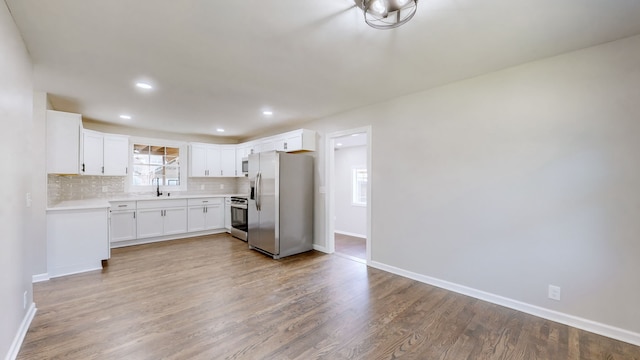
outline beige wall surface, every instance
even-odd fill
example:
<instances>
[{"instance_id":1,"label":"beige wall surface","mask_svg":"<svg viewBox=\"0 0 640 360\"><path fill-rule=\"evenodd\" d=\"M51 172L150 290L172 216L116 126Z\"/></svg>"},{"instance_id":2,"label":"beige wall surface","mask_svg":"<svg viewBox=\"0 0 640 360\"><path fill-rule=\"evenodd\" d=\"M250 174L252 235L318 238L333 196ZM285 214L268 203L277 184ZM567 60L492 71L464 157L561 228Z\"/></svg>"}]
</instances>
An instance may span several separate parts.
<instances>
[{"instance_id":1,"label":"beige wall surface","mask_svg":"<svg viewBox=\"0 0 640 360\"><path fill-rule=\"evenodd\" d=\"M27 312L23 307L23 292L27 292L28 307L32 302L31 265L29 261L28 252L34 233L26 230L33 219L32 208L27 208L25 198L27 192L33 192L31 179L37 171L31 166L34 160L27 146L35 141L28 132L34 128L32 112L33 94L32 71L31 63L21 37L4 2L0 6L0 83L0 118L3 129L0 133L0 162L2 166L2 180L0 188L0 217L2 233L0 260L0 357L4 358L9 355L13 341Z\"/></svg>"},{"instance_id":2,"label":"beige wall surface","mask_svg":"<svg viewBox=\"0 0 640 360\"><path fill-rule=\"evenodd\" d=\"M640 35L531 63L322 119L303 126L319 132L319 150L316 154L316 185L325 186L326 134L372 124L372 163L370 171L372 218L371 250L372 261L562 313L640 334L640 240L640 160ZM325 195L316 190L316 246L326 247L325 220ZM547 299L548 284L562 287L562 301Z\"/></svg>"}]
</instances>

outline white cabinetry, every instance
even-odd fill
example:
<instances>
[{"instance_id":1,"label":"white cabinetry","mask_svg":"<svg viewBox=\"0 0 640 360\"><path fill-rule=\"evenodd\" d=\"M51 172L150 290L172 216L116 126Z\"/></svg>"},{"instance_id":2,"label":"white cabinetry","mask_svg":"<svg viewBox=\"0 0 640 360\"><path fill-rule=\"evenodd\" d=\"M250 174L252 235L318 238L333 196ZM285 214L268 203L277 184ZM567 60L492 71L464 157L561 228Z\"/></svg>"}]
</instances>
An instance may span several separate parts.
<instances>
[{"instance_id":1,"label":"white cabinetry","mask_svg":"<svg viewBox=\"0 0 640 360\"><path fill-rule=\"evenodd\" d=\"M219 176L220 172L220 149L218 145L190 143L189 170L189 175L192 177L208 177Z\"/></svg>"},{"instance_id":2,"label":"white cabinetry","mask_svg":"<svg viewBox=\"0 0 640 360\"><path fill-rule=\"evenodd\" d=\"M82 153L81 170L83 175L99 175L124 176L127 174L128 160L128 136L109 134L88 130L82 130Z\"/></svg>"},{"instance_id":3,"label":"white cabinetry","mask_svg":"<svg viewBox=\"0 0 640 360\"><path fill-rule=\"evenodd\" d=\"M310 130L301 129L278 135L275 140L275 150L288 152L303 151L315 151L316 147L315 140L315 132Z\"/></svg>"},{"instance_id":4,"label":"white cabinetry","mask_svg":"<svg viewBox=\"0 0 640 360\"><path fill-rule=\"evenodd\" d=\"M236 167L236 149L235 145L224 145L220 146L221 151L220 154L220 159L221 169L220 176L227 177L233 177L237 176Z\"/></svg>"},{"instance_id":5,"label":"white cabinetry","mask_svg":"<svg viewBox=\"0 0 640 360\"><path fill-rule=\"evenodd\" d=\"M159 200L137 201L137 238L142 238L178 234L187 232L187 199L178 199L174 200Z\"/></svg>"},{"instance_id":6,"label":"white cabinetry","mask_svg":"<svg viewBox=\"0 0 640 360\"><path fill-rule=\"evenodd\" d=\"M189 177L236 177L236 145L218 145L210 144L190 143L189 172Z\"/></svg>"},{"instance_id":7,"label":"white cabinetry","mask_svg":"<svg viewBox=\"0 0 640 360\"><path fill-rule=\"evenodd\" d=\"M58 174L79 174L79 169L80 133L82 125L81 115L77 114L48 110L46 117L46 146L47 152L46 157L47 173Z\"/></svg>"},{"instance_id":8,"label":"white cabinetry","mask_svg":"<svg viewBox=\"0 0 640 360\"><path fill-rule=\"evenodd\" d=\"M136 239L137 235L136 216L136 201L120 201L118 202L111 202L110 217L110 243L132 240Z\"/></svg>"},{"instance_id":9,"label":"white cabinetry","mask_svg":"<svg viewBox=\"0 0 640 360\"><path fill-rule=\"evenodd\" d=\"M197 198L188 200L189 211L188 218L188 231L191 232L218 229L222 229L224 226L224 209L223 198Z\"/></svg>"},{"instance_id":10,"label":"white cabinetry","mask_svg":"<svg viewBox=\"0 0 640 360\"><path fill-rule=\"evenodd\" d=\"M129 138L126 136L110 134L104 134L103 144L104 148L103 160L104 162L104 174L114 176L126 176L128 171L129 161Z\"/></svg>"},{"instance_id":11,"label":"white cabinetry","mask_svg":"<svg viewBox=\"0 0 640 360\"><path fill-rule=\"evenodd\" d=\"M110 256L110 251L108 235L108 205L103 206L105 207L76 209L59 209L47 211L47 270L50 277L55 277L103 268L100 260L107 260Z\"/></svg>"}]
</instances>

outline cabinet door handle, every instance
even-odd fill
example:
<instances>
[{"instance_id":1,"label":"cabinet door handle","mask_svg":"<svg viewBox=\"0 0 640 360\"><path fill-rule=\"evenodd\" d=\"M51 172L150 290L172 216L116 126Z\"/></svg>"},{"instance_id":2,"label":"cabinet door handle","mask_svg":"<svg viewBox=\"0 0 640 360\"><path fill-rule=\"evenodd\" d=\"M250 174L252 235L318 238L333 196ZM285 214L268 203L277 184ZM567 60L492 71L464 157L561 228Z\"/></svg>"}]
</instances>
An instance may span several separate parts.
<instances>
[{"instance_id":1,"label":"cabinet door handle","mask_svg":"<svg viewBox=\"0 0 640 360\"><path fill-rule=\"evenodd\" d=\"M83 162L82 167L82 172L85 172L85 165Z\"/></svg>"},{"instance_id":2,"label":"cabinet door handle","mask_svg":"<svg viewBox=\"0 0 640 360\"><path fill-rule=\"evenodd\" d=\"M136 213L134 210L133 215L134 220L136 217Z\"/></svg>"},{"instance_id":3,"label":"cabinet door handle","mask_svg":"<svg viewBox=\"0 0 640 360\"><path fill-rule=\"evenodd\" d=\"M101 173L104 174L104 166L102 166Z\"/></svg>"},{"instance_id":4,"label":"cabinet door handle","mask_svg":"<svg viewBox=\"0 0 640 360\"><path fill-rule=\"evenodd\" d=\"M125 167L125 174L128 174L128 167Z\"/></svg>"}]
</instances>

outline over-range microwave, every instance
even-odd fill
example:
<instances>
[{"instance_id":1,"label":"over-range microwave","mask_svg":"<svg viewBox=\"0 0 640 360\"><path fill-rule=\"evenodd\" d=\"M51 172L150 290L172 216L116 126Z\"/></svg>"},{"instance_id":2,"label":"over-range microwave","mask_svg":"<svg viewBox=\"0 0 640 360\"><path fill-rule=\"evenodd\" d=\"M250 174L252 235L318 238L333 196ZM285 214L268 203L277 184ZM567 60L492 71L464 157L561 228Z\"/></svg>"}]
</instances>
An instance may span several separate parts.
<instances>
[{"instance_id":1,"label":"over-range microwave","mask_svg":"<svg viewBox=\"0 0 640 360\"><path fill-rule=\"evenodd\" d=\"M242 158L242 173L246 176L248 176L248 158L244 157L246 158Z\"/></svg>"}]
</instances>

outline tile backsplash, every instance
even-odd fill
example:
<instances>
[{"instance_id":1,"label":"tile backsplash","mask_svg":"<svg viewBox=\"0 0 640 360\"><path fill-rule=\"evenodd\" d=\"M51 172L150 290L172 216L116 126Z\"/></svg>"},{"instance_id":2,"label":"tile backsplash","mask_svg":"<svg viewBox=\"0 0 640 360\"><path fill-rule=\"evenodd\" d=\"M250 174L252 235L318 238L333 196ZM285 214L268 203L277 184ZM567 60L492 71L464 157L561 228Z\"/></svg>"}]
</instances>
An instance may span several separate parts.
<instances>
[{"instance_id":1,"label":"tile backsplash","mask_svg":"<svg viewBox=\"0 0 640 360\"><path fill-rule=\"evenodd\" d=\"M125 185L126 177L110 176L81 176L51 175L48 175L48 205L50 206L62 201L91 199L100 198L121 198L138 195L147 195L150 193L129 193L125 192ZM176 195L200 195L249 193L249 182L247 178L188 178L187 187L187 192L175 192Z\"/></svg>"}]
</instances>

